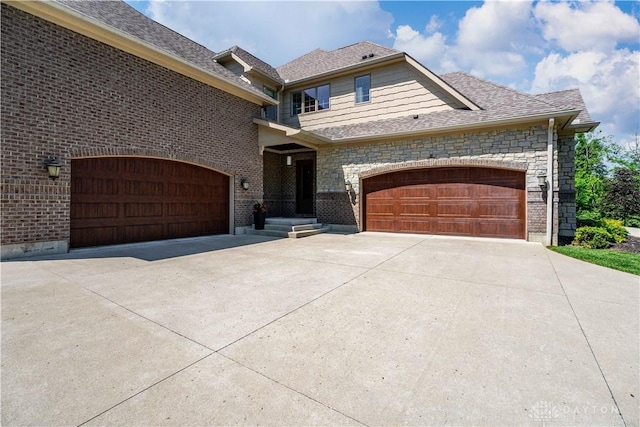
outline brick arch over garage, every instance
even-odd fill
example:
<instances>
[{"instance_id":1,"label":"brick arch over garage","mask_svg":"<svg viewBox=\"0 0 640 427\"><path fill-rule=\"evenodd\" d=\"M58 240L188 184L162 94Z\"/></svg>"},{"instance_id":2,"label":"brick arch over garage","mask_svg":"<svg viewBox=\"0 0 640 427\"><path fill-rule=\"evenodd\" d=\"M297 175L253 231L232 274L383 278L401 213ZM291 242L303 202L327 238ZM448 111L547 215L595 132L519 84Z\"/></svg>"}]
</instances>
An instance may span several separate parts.
<instances>
[{"instance_id":1,"label":"brick arch over garage","mask_svg":"<svg viewBox=\"0 0 640 427\"><path fill-rule=\"evenodd\" d=\"M231 225L230 176L213 168L182 160L147 156L107 155L97 156L74 157L71 161L71 178L70 247L82 247L230 233Z\"/></svg>"},{"instance_id":2,"label":"brick arch over garage","mask_svg":"<svg viewBox=\"0 0 640 427\"><path fill-rule=\"evenodd\" d=\"M234 175L227 165L220 162L216 162L210 161L201 157L173 150L145 149L142 148L104 147L102 148L87 148L71 150L69 154L72 160L76 159L98 157L130 157L153 158L184 162L216 171L230 176Z\"/></svg>"},{"instance_id":3,"label":"brick arch over garage","mask_svg":"<svg viewBox=\"0 0 640 427\"><path fill-rule=\"evenodd\" d=\"M362 214L363 231L371 231L451 235L524 239L526 235L526 176L527 165L523 163L465 159L430 159L425 161L411 162L372 169L361 174Z\"/></svg>"}]
</instances>

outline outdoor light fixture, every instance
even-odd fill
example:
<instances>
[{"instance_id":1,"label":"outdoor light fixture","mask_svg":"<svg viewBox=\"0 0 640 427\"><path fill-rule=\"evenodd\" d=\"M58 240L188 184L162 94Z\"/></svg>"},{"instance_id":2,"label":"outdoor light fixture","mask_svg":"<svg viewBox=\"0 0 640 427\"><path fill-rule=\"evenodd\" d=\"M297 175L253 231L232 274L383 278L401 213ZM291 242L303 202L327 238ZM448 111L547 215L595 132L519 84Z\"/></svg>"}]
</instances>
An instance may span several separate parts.
<instances>
[{"instance_id":1,"label":"outdoor light fixture","mask_svg":"<svg viewBox=\"0 0 640 427\"><path fill-rule=\"evenodd\" d=\"M60 174L61 164L59 160L59 158L51 156L46 159L45 165L48 171L49 177L51 180L55 180L59 178Z\"/></svg>"},{"instance_id":2,"label":"outdoor light fixture","mask_svg":"<svg viewBox=\"0 0 640 427\"><path fill-rule=\"evenodd\" d=\"M292 164L292 156L288 155L286 157L286 164L287 166L291 166Z\"/></svg>"},{"instance_id":3,"label":"outdoor light fixture","mask_svg":"<svg viewBox=\"0 0 640 427\"><path fill-rule=\"evenodd\" d=\"M539 187L543 190L546 188L547 184L547 176L545 175L540 175L536 178L538 178L538 183Z\"/></svg>"},{"instance_id":4,"label":"outdoor light fixture","mask_svg":"<svg viewBox=\"0 0 640 427\"><path fill-rule=\"evenodd\" d=\"M345 181L345 187L347 192L351 192L353 189L353 187L350 181Z\"/></svg>"},{"instance_id":5,"label":"outdoor light fixture","mask_svg":"<svg viewBox=\"0 0 640 427\"><path fill-rule=\"evenodd\" d=\"M241 185L244 190L248 190L249 188L249 183L245 178L241 179Z\"/></svg>"}]
</instances>

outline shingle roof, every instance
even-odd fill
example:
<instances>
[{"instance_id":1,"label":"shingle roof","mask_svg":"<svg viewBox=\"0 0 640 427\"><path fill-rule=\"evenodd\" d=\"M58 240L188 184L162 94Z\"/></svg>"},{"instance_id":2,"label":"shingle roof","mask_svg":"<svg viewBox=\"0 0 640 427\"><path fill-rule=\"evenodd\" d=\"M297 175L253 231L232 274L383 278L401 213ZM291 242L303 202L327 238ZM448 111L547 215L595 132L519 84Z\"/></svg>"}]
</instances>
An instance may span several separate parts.
<instances>
[{"instance_id":1,"label":"shingle roof","mask_svg":"<svg viewBox=\"0 0 640 427\"><path fill-rule=\"evenodd\" d=\"M535 95L536 98L552 104L569 108L580 108L581 112L577 117L578 123L594 123L587 109L579 89L575 88L566 90Z\"/></svg>"},{"instance_id":2,"label":"shingle roof","mask_svg":"<svg viewBox=\"0 0 640 427\"><path fill-rule=\"evenodd\" d=\"M263 94L260 90L248 84L233 73L214 61L215 53L203 46L156 22L142 14L121 0L55 0L60 4L100 22L156 47L199 67L239 84L248 90L256 93Z\"/></svg>"},{"instance_id":3,"label":"shingle roof","mask_svg":"<svg viewBox=\"0 0 640 427\"><path fill-rule=\"evenodd\" d=\"M321 49L317 49L277 68L277 71L283 80L293 82L329 72L356 65L368 61L398 54L399 51L367 41L364 41L331 51L325 51Z\"/></svg>"},{"instance_id":4,"label":"shingle roof","mask_svg":"<svg viewBox=\"0 0 640 427\"><path fill-rule=\"evenodd\" d=\"M268 76L277 82L284 83L283 79L280 76L275 68L258 58L252 54L237 46L233 46L230 48L222 51L215 55L214 59L218 59L232 53L236 55L250 66L262 73Z\"/></svg>"},{"instance_id":5,"label":"shingle roof","mask_svg":"<svg viewBox=\"0 0 640 427\"><path fill-rule=\"evenodd\" d=\"M416 132L433 130L445 128L481 125L485 123L515 119L529 116L558 113L585 108L583 102L577 102L576 93L572 91L558 92L541 96L530 95L493 83L478 78L462 72L457 72L440 76L443 80L462 93L482 108L478 111L460 109L421 114L415 119L410 115L402 117L375 121L313 130L313 132L323 137L334 140L364 137L372 137L405 132Z\"/></svg>"}]
</instances>

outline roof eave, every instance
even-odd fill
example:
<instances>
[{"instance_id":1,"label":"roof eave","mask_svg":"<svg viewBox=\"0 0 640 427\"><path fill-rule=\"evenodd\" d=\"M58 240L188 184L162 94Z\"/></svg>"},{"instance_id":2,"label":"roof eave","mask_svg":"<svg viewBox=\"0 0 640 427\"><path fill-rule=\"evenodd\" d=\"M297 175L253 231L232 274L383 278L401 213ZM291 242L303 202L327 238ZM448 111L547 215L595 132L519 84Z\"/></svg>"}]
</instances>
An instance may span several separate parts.
<instances>
[{"instance_id":1,"label":"roof eave","mask_svg":"<svg viewBox=\"0 0 640 427\"><path fill-rule=\"evenodd\" d=\"M585 123L581 123L571 124L565 128L571 130L577 133L582 133L591 132L597 128L601 123L602 122L583 122Z\"/></svg>"},{"instance_id":2,"label":"roof eave","mask_svg":"<svg viewBox=\"0 0 640 427\"><path fill-rule=\"evenodd\" d=\"M249 90L238 83L211 72L170 53L86 15L53 1L35 1L1 0L13 7L35 16L136 56L241 98L253 103L260 105L268 104L277 106L278 102L267 95Z\"/></svg>"},{"instance_id":3,"label":"roof eave","mask_svg":"<svg viewBox=\"0 0 640 427\"><path fill-rule=\"evenodd\" d=\"M330 139L312 132L284 125L257 117L252 120L256 125L263 126L278 131L283 132L285 136L299 142L303 145L317 150L317 146L320 144L325 144L331 142Z\"/></svg>"},{"instance_id":4,"label":"roof eave","mask_svg":"<svg viewBox=\"0 0 640 427\"><path fill-rule=\"evenodd\" d=\"M569 117L581 110L571 110L569 111L539 114L519 117L458 125L447 126L388 133L377 135L366 135L354 137L342 138L330 138L324 137L324 139L329 141L329 144L344 144L387 139L398 139L423 135L428 135L441 134L478 129L482 129L538 122L554 118Z\"/></svg>"}]
</instances>

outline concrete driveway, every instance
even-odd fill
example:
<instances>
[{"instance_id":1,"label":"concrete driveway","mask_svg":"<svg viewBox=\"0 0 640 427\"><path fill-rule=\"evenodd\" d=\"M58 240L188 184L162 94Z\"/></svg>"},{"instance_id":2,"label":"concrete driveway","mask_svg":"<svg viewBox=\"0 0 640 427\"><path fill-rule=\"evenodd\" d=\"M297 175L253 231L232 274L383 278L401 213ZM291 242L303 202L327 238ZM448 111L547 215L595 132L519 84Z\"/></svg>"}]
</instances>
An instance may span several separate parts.
<instances>
[{"instance_id":1,"label":"concrete driveway","mask_svg":"<svg viewBox=\"0 0 640 427\"><path fill-rule=\"evenodd\" d=\"M401 425L484 425L488 426L585 425L639 425L639 277L587 264L546 250L542 245L516 241L364 233L353 235L320 235L309 238L273 240L256 236L224 236L84 250L46 259L2 262L2 425Z\"/></svg>"}]
</instances>

